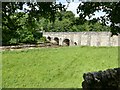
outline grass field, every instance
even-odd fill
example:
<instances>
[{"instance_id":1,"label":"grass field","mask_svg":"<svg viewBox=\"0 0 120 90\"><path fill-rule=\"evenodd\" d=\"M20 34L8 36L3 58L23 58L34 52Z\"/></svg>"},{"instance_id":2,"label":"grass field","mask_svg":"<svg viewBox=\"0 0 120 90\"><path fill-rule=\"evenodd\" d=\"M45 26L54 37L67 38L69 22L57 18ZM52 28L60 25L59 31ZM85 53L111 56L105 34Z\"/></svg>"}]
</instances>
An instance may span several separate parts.
<instances>
[{"instance_id":1,"label":"grass field","mask_svg":"<svg viewBox=\"0 0 120 90\"><path fill-rule=\"evenodd\" d=\"M105 70L105 69L118 67L118 48L116 47L69 47L62 47L58 48L44 48L27 50L17 51L3 51L2 56L3 69L2 74L2 87L5 88L80 88L83 80L82 75L83 77L83 73L87 72L91 72L101 70Z\"/></svg>"}]
</instances>

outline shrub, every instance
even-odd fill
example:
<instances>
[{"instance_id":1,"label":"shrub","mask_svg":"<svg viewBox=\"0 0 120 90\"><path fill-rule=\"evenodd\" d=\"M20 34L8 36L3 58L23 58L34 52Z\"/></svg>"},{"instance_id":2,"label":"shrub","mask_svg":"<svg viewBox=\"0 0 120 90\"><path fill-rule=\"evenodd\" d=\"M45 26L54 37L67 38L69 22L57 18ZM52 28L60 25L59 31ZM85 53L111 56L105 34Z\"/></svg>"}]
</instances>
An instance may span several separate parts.
<instances>
[{"instance_id":1,"label":"shrub","mask_svg":"<svg viewBox=\"0 0 120 90\"><path fill-rule=\"evenodd\" d=\"M40 42L45 43L47 41L46 38L47 37L41 37L38 41L38 43L42 43Z\"/></svg>"},{"instance_id":2,"label":"shrub","mask_svg":"<svg viewBox=\"0 0 120 90\"><path fill-rule=\"evenodd\" d=\"M13 38L9 41L10 46L11 45L15 45L19 43L18 42L17 39Z\"/></svg>"}]
</instances>

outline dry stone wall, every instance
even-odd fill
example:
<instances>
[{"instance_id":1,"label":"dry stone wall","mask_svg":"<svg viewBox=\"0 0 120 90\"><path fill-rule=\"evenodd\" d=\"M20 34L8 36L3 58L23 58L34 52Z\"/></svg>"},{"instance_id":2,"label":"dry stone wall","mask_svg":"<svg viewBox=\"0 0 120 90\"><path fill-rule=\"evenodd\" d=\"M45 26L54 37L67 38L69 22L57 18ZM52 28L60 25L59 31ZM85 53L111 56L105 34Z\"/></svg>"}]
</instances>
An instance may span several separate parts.
<instances>
[{"instance_id":1,"label":"dry stone wall","mask_svg":"<svg viewBox=\"0 0 120 90\"><path fill-rule=\"evenodd\" d=\"M84 73L83 77L84 79L83 83L82 81L82 86L83 90L120 90L120 68L115 68L113 69L108 69L104 71L92 72Z\"/></svg>"}]
</instances>

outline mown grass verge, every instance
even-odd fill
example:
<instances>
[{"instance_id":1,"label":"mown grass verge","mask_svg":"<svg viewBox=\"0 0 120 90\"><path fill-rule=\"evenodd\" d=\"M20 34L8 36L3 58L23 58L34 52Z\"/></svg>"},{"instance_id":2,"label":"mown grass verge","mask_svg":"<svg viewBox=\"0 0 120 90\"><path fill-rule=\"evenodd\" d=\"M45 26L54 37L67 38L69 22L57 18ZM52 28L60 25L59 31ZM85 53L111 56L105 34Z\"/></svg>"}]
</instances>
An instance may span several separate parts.
<instances>
[{"instance_id":1,"label":"mown grass verge","mask_svg":"<svg viewBox=\"0 0 120 90\"><path fill-rule=\"evenodd\" d=\"M50 48L44 48L28 50L12 51L3 51L2 54L2 62L3 66L2 71L2 84L3 88L80 88L83 80L82 75L83 77L83 73L87 72L91 72L95 71L104 70L109 68L113 68L118 67L118 48L116 47L80 47L76 46L78 47L70 47Z\"/></svg>"}]
</instances>

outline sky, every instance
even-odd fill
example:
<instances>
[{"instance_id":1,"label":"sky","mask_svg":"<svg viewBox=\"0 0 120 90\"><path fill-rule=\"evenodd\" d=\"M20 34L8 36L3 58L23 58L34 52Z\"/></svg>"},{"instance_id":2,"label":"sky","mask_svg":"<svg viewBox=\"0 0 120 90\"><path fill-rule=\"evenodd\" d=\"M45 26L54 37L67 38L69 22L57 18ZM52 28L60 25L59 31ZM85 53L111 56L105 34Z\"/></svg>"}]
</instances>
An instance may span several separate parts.
<instances>
[{"instance_id":1,"label":"sky","mask_svg":"<svg viewBox=\"0 0 120 90\"><path fill-rule=\"evenodd\" d=\"M80 16L78 15L76 10L80 3L80 1L75 0L73 3L71 0L67 0L70 1L69 8L68 6L67 11L72 11L75 15L76 17ZM66 0L56 0L56 4L57 3L61 2L63 5L67 5L68 3L67 4Z\"/></svg>"},{"instance_id":2,"label":"sky","mask_svg":"<svg viewBox=\"0 0 120 90\"><path fill-rule=\"evenodd\" d=\"M79 17L79 14L77 14L77 8L81 2L81 0L74 0L74 2L71 1L73 0L67 0L70 1L70 3L67 9L67 11L72 11L75 15L75 17ZM93 13L96 15L94 16L93 16L89 19L87 16L86 19L88 20L102 16L103 16L107 13L101 11ZM67 6L68 4L66 1L66 0L56 0L56 4L57 3L61 2L62 4ZM22 6L25 8L29 9L31 8L27 7L27 5ZM108 20L109 23L107 25L109 26L111 24ZM20 11L19 9L18 11Z\"/></svg>"},{"instance_id":3,"label":"sky","mask_svg":"<svg viewBox=\"0 0 120 90\"><path fill-rule=\"evenodd\" d=\"M69 8L68 6L67 11L72 11L75 15L76 17L80 16L78 15L76 10L79 5L81 2L81 0L74 0L74 2L71 1L73 0L67 0L70 1ZM105 15L105 13L101 11L97 12L95 12L95 16L94 16L90 19L97 17L99 17ZM61 2L63 5L67 5L67 4L66 0L56 0L57 3ZM88 19L88 18L87 17L87 19Z\"/></svg>"},{"instance_id":4,"label":"sky","mask_svg":"<svg viewBox=\"0 0 120 90\"><path fill-rule=\"evenodd\" d=\"M78 13L77 15L77 10L76 10L79 5L81 2L81 0L74 0L74 2L71 1L73 0L67 0L68 1L70 1L69 8L68 6L67 11L71 11L76 15L74 16L79 17ZM96 15L91 18L91 19L94 18L99 17L105 15L105 13L101 11L93 13ZM69 3L65 2L67 1L65 0L56 0L56 4L57 3L61 2L63 5L67 5ZM25 4L24 7L25 8L29 9ZM86 19L88 19L87 17Z\"/></svg>"},{"instance_id":5,"label":"sky","mask_svg":"<svg viewBox=\"0 0 120 90\"><path fill-rule=\"evenodd\" d=\"M79 5L81 2L81 0L74 0L74 2L71 1L73 0L67 0L70 1L69 8L68 6L67 11L72 11L75 15L75 17L79 17L79 14L77 14L77 10L76 10ZM88 20L102 16L106 15L106 13L101 11L97 12L97 11L93 14L96 14L89 19L87 16L86 19ZM56 0L57 3L61 2L63 5L67 5L68 3L67 4L66 0ZM107 25L109 26L111 23L110 24L109 20Z\"/></svg>"}]
</instances>

